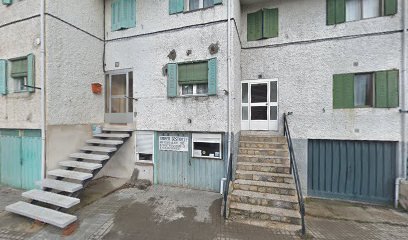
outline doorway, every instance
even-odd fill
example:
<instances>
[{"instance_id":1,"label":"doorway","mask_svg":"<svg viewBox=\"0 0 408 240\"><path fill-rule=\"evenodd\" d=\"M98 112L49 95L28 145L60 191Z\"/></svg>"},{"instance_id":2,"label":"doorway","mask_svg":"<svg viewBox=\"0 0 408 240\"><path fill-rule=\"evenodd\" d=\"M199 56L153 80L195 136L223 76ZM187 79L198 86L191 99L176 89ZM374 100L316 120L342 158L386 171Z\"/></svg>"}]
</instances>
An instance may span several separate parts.
<instances>
[{"instance_id":1,"label":"doorway","mask_svg":"<svg viewBox=\"0 0 408 240\"><path fill-rule=\"evenodd\" d=\"M255 130L274 131L278 131L278 83L277 78L273 80L258 80L242 81L242 96L241 119L241 130Z\"/></svg>"},{"instance_id":2,"label":"doorway","mask_svg":"<svg viewBox=\"0 0 408 240\"><path fill-rule=\"evenodd\" d=\"M129 123L133 122L133 72L128 70L121 70L112 72L106 75L105 92L105 123Z\"/></svg>"}]
</instances>

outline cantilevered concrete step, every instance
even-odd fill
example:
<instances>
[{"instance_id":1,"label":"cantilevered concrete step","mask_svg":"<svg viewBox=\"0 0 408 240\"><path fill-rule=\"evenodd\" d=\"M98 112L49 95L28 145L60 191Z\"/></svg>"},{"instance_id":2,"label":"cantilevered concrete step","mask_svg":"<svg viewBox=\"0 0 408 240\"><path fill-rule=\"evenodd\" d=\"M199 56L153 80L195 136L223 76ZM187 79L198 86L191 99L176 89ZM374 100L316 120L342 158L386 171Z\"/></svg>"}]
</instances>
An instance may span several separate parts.
<instances>
[{"instance_id":1,"label":"cantilevered concrete step","mask_svg":"<svg viewBox=\"0 0 408 240\"><path fill-rule=\"evenodd\" d=\"M59 194L35 189L22 193L23 197L50 204L61 207L65 208L69 208L79 203L81 199L66 196Z\"/></svg>"},{"instance_id":2,"label":"cantilevered concrete step","mask_svg":"<svg viewBox=\"0 0 408 240\"><path fill-rule=\"evenodd\" d=\"M44 188L49 188L57 190L72 193L80 190L84 187L80 184L63 181L52 179L44 179L44 180L36 182L36 184Z\"/></svg>"},{"instance_id":3,"label":"cantilevered concrete step","mask_svg":"<svg viewBox=\"0 0 408 240\"><path fill-rule=\"evenodd\" d=\"M71 215L53 210L28 203L20 201L10 205L6 207L6 211L12 212L26 217L56 226L60 228L64 228L77 220L76 216Z\"/></svg>"},{"instance_id":4,"label":"cantilevered concrete step","mask_svg":"<svg viewBox=\"0 0 408 240\"><path fill-rule=\"evenodd\" d=\"M298 225L301 223L300 214L297 210L293 210L271 207L259 206L248 204L231 202L230 207L230 217L233 219L239 218L244 219L249 217L250 218L258 220L267 220L285 223L289 224Z\"/></svg>"},{"instance_id":5,"label":"cantilevered concrete step","mask_svg":"<svg viewBox=\"0 0 408 240\"><path fill-rule=\"evenodd\" d=\"M136 130L129 128L123 128L109 127L105 127L104 126L103 131L114 132L132 132Z\"/></svg>"},{"instance_id":6,"label":"cantilevered concrete step","mask_svg":"<svg viewBox=\"0 0 408 240\"><path fill-rule=\"evenodd\" d=\"M290 183L288 184L294 183L294 181L292 175L288 174L274 173L265 172L251 171L237 170L236 173L236 179L250 180L259 181L273 182L280 183Z\"/></svg>"},{"instance_id":7,"label":"cantilevered concrete step","mask_svg":"<svg viewBox=\"0 0 408 240\"><path fill-rule=\"evenodd\" d=\"M238 162L248 162L263 163L267 163L284 164L288 165L290 164L290 160L289 157L271 156L254 155L246 154L238 154Z\"/></svg>"},{"instance_id":8,"label":"cantilevered concrete step","mask_svg":"<svg viewBox=\"0 0 408 240\"><path fill-rule=\"evenodd\" d=\"M283 195L276 194L262 193L251 191L238 190L234 189L230 196L230 202L236 202L254 205L257 206L274 207L286 209L290 209L294 210L298 209L298 202L295 196Z\"/></svg>"},{"instance_id":9,"label":"cantilevered concrete step","mask_svg":"<svg viewBox=\"0 0 408 240\"><path fill-rule=\"evenodd\" d=\"M84 169L89 170L95 170L101 168L102 168L102 164L90 163L86 162L72 161L63 161L59 162L59 165L64 167L68 167Z\"/></svg>"},{"instance_id":10,"label":"cantilevered concrete step","mask_svg":"<svg viewBox=\"0 0 408 240\"><path fill-rule=\"evenodd\" d=\"M262 163L242 162L238 162L237 164L237 168L238 170L255 171L265 172L284 173L289 174L290 172L290 165L282 164L266 163Z\"/></svg>"},{"instance_id":11,"label":"cantilevered concrete step","mask_svg":"<svg viewBox=\"0 0 408 240\"><path fill-rule=\"evenodd\" d=\"M276 149L274 148L283 149L287 149L287 143L273 142L263 142L245 141L240 141L239 143L239 147L254 148L269 148Z\"/></svg>"},{"instance_id":12,"label":"cantilevered concrete step","mask_svg":"<svg viewBox=\"0 0 408 240\"><path fill-rule=\"evenodd\" d=\"M87 140L86 143L91 144L95 144L112 145L118 145L123 144L123 141L121 140L112 140L96 139L89 139L91 140Z\"/></svg>"},{"instance_id":13,"label":"cantilevered concrete step","mask_svg":"<svg viewBox=\"0 0 408 240\"><path fill-rule=\"evenodd\" d=\"M286 143L287 141L285 137L281 136L271 136L253 135L245 135L241 134L240 139L240 141L244 141L259 142L279 143Z\"/></svg>"},{"instance_id":14,"label":"cantilevered concrete step","mask_svg":"<svg viewBox=\"0 0 408 240\"><path fill-rule=\"evenodd\" d=\"M259 156L257 155L264 156L272 156L283 157L287 157L289 156L288 151L287 149L270 149L262 148L264 149L258 148L244 148L240 147L239 150L239 154L254 155Z\"/></svg>"},{"instance_id":15,"label":"cantilevered concrete step","mask_svg":"<svg viewBox=\"0 0 408 240\"><path fill-rule=\"evenodd\" d=\"M57 177L61 177L78 180L83 181L93 177L93 175L89 173L85 173L81 172L73 171L59 169L55 169L55 170L48 171L48 175L54 176Z\"/></svg>"},{"instance_id":16,"label":"cantilevered concrete step","mask_svg":"<svg viewBox=\"0 0 408 240\"><path fill-rule=\"evenodd\" d=\"M234 190L244 190L257 192L264 193L278 194L283 195L288 195L295 196L296 194L296 188L294 184L281 183L271 182L260 181L246 180L238 179L233 182Z\"/></svg>"},{"instance_id":17,"label":"cantilevered concrete step","mask_svg":"<svg viewBox=\"0 0 408 240\"><path fill-rule=\"evenodd\" d=\"M126 138L130 136L129 134L125 134L123 133L119 134L109 133L103 133L101 134L95 134L94 137L101 138Z\"/></svg>"},{"instance_id":18,"label":"cantilevered concrete step","mask_svg":"<svg viewBox=\"0 0 408 240\"><path fill-rule=\"evenodd\" d=\"M104 161L109 159L110 157L108 155L96 154L78 153L72 153L74 154L70 154L69 157L73 158L89 160L98 161Z\"/></svg>"},{"instance_id":19,"label":"cantilevered concrete step","mask_svg":"<svg viewBox=\"0 0 408 240\"><path fill-rule=\"evenodd\" d=\"M115 147L106 147L90 146L85 146L80 149L83 151L87 151L100 152L109 153L114 152L118 149Z\"/></svg>"}]
</instances>

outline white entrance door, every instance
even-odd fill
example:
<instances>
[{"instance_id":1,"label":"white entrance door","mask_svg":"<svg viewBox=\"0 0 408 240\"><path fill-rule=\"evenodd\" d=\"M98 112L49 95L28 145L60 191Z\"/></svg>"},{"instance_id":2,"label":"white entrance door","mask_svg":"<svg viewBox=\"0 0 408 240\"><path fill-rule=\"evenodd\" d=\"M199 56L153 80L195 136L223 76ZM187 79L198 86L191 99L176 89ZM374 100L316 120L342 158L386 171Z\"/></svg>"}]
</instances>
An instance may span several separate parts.
<instances>
[{"instance_id":1,"label":"white entrance door","mask_svg":"<svg viewBox=\"0 0 408 240\"><path fill-rule=\"evenodd\" d=\"M278 86L277 80L255 80L253 81L246 81L242 83L242 115L241 126L242 130L267 130L278 131Z\"/></svg>"}]
</instances>

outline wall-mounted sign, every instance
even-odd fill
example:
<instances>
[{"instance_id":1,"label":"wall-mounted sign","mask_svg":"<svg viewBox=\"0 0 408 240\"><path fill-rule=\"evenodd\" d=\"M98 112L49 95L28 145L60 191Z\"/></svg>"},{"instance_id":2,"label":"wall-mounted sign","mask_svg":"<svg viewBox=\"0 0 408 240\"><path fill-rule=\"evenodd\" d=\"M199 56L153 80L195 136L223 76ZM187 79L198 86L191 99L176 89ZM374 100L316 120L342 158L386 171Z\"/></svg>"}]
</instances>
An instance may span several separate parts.
<instances>
[{"instance_id":1,"label":"wall-mounted sign","mask_svg":"<svg viewBox=\"0 0 408 240\"><path fill-rule=\"evenodd\" d=\"M188 145L189 141L188 137L170 136L160 136L159 139L159 149L162 151L174 151L187 152L188 150Z\"/></svg>"}]
</instances>

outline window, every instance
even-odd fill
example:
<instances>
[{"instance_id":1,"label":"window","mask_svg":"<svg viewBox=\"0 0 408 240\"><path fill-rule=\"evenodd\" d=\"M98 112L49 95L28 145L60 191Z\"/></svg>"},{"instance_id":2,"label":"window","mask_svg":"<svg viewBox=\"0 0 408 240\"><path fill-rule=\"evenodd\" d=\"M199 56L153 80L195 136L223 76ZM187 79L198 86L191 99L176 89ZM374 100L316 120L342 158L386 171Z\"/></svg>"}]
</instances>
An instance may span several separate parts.
<instances>
[{"instance_id":1,"label":"window","mask_svg":"<svg viewBox=\"0 0 408 240\"><path fill-rule=\"evenodd\" d=\"M222 147L221 149L222 135L220 134L209 134L193 133L192 136L192 157L194 157L203 158L201 157L207 158L222 159Z\"/></svg>"},{"instance_id":2,"label":"window","mask_svg":"<svg viewBox=\"0 0 408 240\"><path fill-rule=\"evenodd\" d=\"M249 13L247 16L247 37L248 41L253 41L263 39L278 37L279 30L279 26L278 24L279 20L278 13L278 8L274 9L262 9L258 11L253 13Z\"/></svg>"},{"instance_id":3,"label":"window","mask_svg":"<svg viewBox=\"0 0 408 240\"><path fill-rule=\"evenodd\" d=\"M23 92L25 91L34 92L35 88L34 79L34 55L30 54L29 55L9 60L10 80L7 90L9 92Z\"/></svg>"},{"instance_id":4,"label":"window","mask_svg":"<svg viewBox=\"0 0 408 240\"><path fill-rule=\"evenodd\" d=\"M167 88L169 97L184 96L207 95L216 95L217 75L217 62L215 58L207 61L194 62L188 63L182 63L176 64L174 63L168 64L168 79Z\"/></svg>"},{"instance_id":5,"label":"window","mask_svg":"<svg viewBox=\"0 0 408 240\"><path fill-rule=\"evenodd\" d=\"M381 108L394 108L399 106L399 92L398 88L399 82L399 70L390 70L386 71L382 71L369 73L345 74L337 74L333 76L333 109L348 108L372 107Z\"/></svg>"},{"instance_id":6,"label":"window","mask_svg":"<svg viewBox=\"0 0 408 240\"><path fill-rule=\"evenodd\" d=\"M331 25L345 22L349 21L353 21L370 18L376 17L393 15L397 13L398 9L397 4L398 0L327 0L327 25Z\"/></svg>"},{"instance_id":7,"label":"window","mask_svg":"<svg viewBox=\"0 0 408 240\"><path fill-rule=\"evenodd\" d=\"M112 2L111 7L111 27L112 31L116 31L119 30L132 28L136 26L136 0L116 0Z\"/></svg>"},{"instance_id":8,"label":"window","mask_svg":"<svg viewBox=\"0 0 408 240\"><path fill-rule=\"evenodd\" d=\"M136 147L137 161L147 161L151 162L153 161L154 141L154 133L149 131L137 131L136 134Z\"/></svg>"},{"instance_id":9,"label":"window","mask_svg":"<svg viewBox=\"0 0 408 240\"><path fill-rule=\"evenodd\" d=\"M3 5L11 5L12 4L12 0L2 0Z\"/></svg>"},{"instance_id":10,"label":"window","mask_svg":"<svg viewBox=\"0 0 408 240\"><path fill-rule=\"evenodd\" d=\"M219 4L222 4L222 0L169 0L169 14L182 13L180 12L188 11L192 11L200 9L212 7Z\"/></svg>"}]
</instances>

